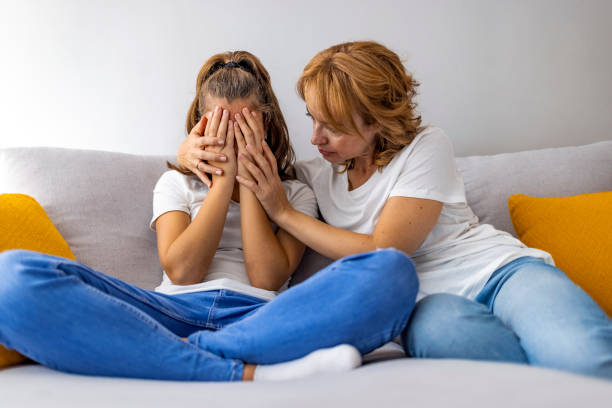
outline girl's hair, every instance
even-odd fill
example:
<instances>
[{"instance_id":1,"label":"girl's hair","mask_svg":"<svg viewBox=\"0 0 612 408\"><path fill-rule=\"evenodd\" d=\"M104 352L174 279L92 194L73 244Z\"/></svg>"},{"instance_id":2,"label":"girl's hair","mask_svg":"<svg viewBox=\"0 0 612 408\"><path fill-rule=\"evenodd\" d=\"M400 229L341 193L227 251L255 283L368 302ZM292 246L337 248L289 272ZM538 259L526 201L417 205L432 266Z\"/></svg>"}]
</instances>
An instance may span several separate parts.
<instances>
[{"instance_id":1,"label":"girl's hair","mask_svg":"<svg viewBox=\"0 0 612 408\"><path fill-rule=\"evenodd\" d=\"M277 99L272 88L269 74L257 57L246 51L236 51L217 54L208 59L201 68L196 80L196 95L187 113L186 126L187 135L207 111L213 107L207 106L207 97L225 98L230 104L233 100L254 97L255 109L261 111L263 115L263 123L266 130L266 141L276 158L279 176L283 180L296 178L293 166L295 155L290 143L288 130ZM168 162L168 167L185 174L194 174L189 171L175 166Z\"/></svg>"},{"instance_id":2,"label":"girl's hair","mask_svg":"<svg viewBox=\"0 0 612 408\"><path fill-rule=\"evenodd\" d=\"M378 124L381 128L375 138L374 162L380 169L389 163L397 152L410 143L421 130L421 116L416 113L416 89L419 85L406 70L397 54L379 43L366 41L338 44L320 52L307 64L297 83L297 91L304 101L307 93L314 96L314 102L323 116L323 120L333 129L342 133L361 135L352 116L354 112L361 117L366 125ZM343 163L345 171L353 166L353 159Z\"/></svg>"}]
</instances>

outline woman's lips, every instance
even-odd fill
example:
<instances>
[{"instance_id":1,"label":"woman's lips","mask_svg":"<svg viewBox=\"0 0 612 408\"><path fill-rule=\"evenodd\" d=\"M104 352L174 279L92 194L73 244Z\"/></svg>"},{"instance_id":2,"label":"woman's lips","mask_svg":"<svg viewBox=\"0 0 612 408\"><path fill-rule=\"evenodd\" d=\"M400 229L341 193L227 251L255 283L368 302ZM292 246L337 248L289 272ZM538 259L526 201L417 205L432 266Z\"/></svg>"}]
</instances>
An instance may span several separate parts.
<instances>
[{"instance_id":1,"label":"woman's lips","mask_svg":"<svg viewBox=\"0 0 612 408\"><path fill-rule=\"evenodd\" d=\"M318 151L324 156L328 156L334 153L332 152L326 151L319 148L318 147Z\"/></svg>"}]
</instances>

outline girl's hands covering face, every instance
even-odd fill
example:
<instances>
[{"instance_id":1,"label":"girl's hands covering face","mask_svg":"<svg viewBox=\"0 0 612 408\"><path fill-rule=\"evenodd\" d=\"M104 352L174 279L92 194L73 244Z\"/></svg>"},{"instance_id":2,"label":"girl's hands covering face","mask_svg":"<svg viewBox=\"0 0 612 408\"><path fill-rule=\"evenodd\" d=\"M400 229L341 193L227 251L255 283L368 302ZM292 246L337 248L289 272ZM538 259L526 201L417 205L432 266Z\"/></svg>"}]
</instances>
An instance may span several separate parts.
<instances>
[{"instance_id":1,"label":"girl's hands covering face","mask_svg":"<svg viewBox=\"0 0 612 408\"><path fill-rule=\"evenodd\" d=\"M216 163L220 170L213 173L213 180L219 177L227 177L233 181L236 175L237 167L236 153L234 149L235 139L233 122L229 118L229 111L220 107L216 107L214 111L208 113L208 121L205 128L204 137L215 138L223 141L223 145L210 145L205 148L207 152L219 155L223 155L228 159L223 163Z\"/></svg>"},{"instance_id":2,"label":"girl's hands covering face","mask_svg":"<svg viewBox=\"0 0 612 408\"><path fill-rule=\"evenodd\" d=\"M261 112L250 112L245 108L242 115L236 115L235 131L238 150L239 169L237 179L239 183L253 192L259 200L270 219L274 220L282 216L285 211L290 210L291 206L287 198L278 173L276 158L265 141L265 133Z\"/></svg>"},{"instance_id":3,"label":"girl's hands covering face","mask_svg":"<svg viewBox=\"0 0 612 408\"><path fill-rule=\"evenodd\" d=\"M260 112L250 111L245 107L242 112L235 115L234 130L238 155L242 154L248 156L247 145L252 146L259 152L263 152L262 144L265 139L265 130L263 124L263 116ZM253 180L250 174L243 163L239 160L237 174L241 177L248 180Z\"/></svg>"}]
</instances>

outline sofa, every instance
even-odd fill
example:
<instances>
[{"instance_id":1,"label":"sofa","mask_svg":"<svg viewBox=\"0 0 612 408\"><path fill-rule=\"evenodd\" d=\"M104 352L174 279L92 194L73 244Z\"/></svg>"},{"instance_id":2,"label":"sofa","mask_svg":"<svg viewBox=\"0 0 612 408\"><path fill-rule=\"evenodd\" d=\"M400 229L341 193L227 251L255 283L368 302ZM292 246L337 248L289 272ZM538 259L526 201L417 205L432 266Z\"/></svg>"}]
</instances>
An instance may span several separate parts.
<instances>
[{"instance_id":1,"label":"sofa","mask_svg":"<svg viewBox=\"0 0 612 408\"><path fill-rule=\"evenodd\" d=\"M348 406L357 407L386 406L495 407L610 407L612 403L612 382L553 370L514 364L460 360L406 359L397 345L390 344L365 357L364 366L348 373L323 375L294 381L259 383L193 383L79 376L58 372L37 364L24 364L0 370L0 407L55 407L188 406L229 407L246 405L256 407ZM0 149L0 193L22 193L32 196L40 203L79 261L103 272L148 289L155 287L161 280L161 269L156 250L155 234L147 227L151 216L152 190L159 176L166 170L165 161L174 157L136 155L97 151L38 147ZM541 197L566 196L612 190L612 140L582 146L554 148L484 156L459 157L455 161L464 178L469 203L480 221L514 234L507 203L509 196L516 193ZM293 278L292 284L298 284L330 261L309 248Z\"/></svg>"}]
</instances>

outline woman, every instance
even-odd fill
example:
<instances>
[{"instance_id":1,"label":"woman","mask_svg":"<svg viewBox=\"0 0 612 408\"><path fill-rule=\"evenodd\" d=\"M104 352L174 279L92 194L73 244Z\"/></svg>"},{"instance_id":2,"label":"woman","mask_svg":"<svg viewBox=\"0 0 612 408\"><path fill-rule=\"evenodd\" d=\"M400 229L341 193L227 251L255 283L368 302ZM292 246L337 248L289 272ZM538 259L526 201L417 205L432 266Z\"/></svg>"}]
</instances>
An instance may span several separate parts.
<instances>
[{"instance_id":1,"label":"woman","mask_svg":"<svg viewBox=\"0 0 612 408\"><path fill-rule=\"evenodd\" d=\"M314 280L281 293L304 252L304 245L284 230L271 224L254 194L234 181L237 174L248 181L248 172L237 162L236 153L246 154L246 144L261 150L263 144L275 160L274 172L292 207L314 216L317 207L311 189L293 178L292 153L285 124L267 72L258 59L246 51L217 54L204 63L196 80L196 96L188 112L187 131L214 142L213 154L226 160L218 166L223 175L215 175L208 187L197 177L202 173L194 168L195 175L170 165L174 169L163 174L155 187L151 227L157 231L159 256L164 270L164 279L156 292L144 290L69 260L28 251L8 251L0 254L0 343L52 368L82 374L162 379L212 381L273 380L296 378L323 372L348 370L361 364L361 353L367 353L398 335L407 321L415 301L418 284L413 266L406 254L390 249L342 259L321 271ZM372 288L381 278L380 263L393 270L393 279Z\"/></svg>"},{"instance_id":2,"label":"woman","mask_svg":"<svg viewBox=\"0 0 612 408\"><path fill-rule=\"evenodd\" d=\"M420 282L419 302L403 335L404 350L413 357L462 358L521 362L612 379L612 322L591 298L554 266L550 255L540 250L528 248L511 236L488 225L480 225L467 203L462 179L455 166L453 149L449 139L440 129L422 126L413 99L417 84L406 72L397 55L380 44L369 42L355 42L336 45L317 54L305 68L298 82L298 93L306 101L307 113L313 120L312 142L323 157L296 164L298 177L313 189L325 223L295 210L287 200L275 172L275 161L268 147L261 153L251 146L239 157L254 179L237 178L242 185L254 192L272 221L308 246L333 259L379 247L393 246L410 255L415 262ZM195 155L191 140L179 149L179 160L187 167L190 163L185 158Z\"/></svg>"}]
</instances>

